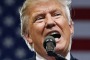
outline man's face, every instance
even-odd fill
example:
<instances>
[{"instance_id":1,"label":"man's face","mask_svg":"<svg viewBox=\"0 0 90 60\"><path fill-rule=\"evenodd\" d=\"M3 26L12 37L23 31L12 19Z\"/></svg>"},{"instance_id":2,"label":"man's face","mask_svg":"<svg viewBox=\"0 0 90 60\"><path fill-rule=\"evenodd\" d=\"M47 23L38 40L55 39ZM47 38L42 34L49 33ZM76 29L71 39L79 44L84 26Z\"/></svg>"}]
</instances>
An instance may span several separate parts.
<instances>
[{"instance_id":1,"label":"man's face","mask_svg":"<svg viewBox=\"0 0 90 60\"><path fill-rule=\"evenodd\" d=\"M46 52L44 48L43 47L43 43L46 36L51 35L55 38L56 43L55 52L63 55L63 54L67 53L70 42L70 37L73 32L72 29L73 31L72 26L73 28L72 24L70 25L69 25L67 17L65 12L64 7L63 5L57 2L52 0L52 1L43 2L37 3L30 7L29 11L28 9L30 18L29 22L29 26L30 30L29 29L30 40L31 38L33 45L34 43L34 48L39 54L45 56L43 55L47 53ZM56 38L55 36L56 34Z\"/></svg>"}]
</instances>

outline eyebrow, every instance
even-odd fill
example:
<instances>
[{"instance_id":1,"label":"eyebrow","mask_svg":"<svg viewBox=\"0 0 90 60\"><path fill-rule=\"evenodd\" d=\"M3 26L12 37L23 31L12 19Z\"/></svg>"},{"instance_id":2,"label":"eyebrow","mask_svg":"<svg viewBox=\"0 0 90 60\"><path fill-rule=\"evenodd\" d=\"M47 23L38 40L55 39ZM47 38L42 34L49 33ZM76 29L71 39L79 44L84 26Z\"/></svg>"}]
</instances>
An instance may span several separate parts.
<instances>
[{"instance_id":1,"label":"eyebrow","mask_svg":"<svg viewBox=\"0 0 90 60\"><path fill-rule=\"evenodd\" d=\"M37 11L31 15L34 17L35 17L46 14L46 12L44 11ZM52 13L56 11L62 12L61 11L60 9L59 9L54 9L50 10L47 12Z\"/></svg>"}]
</instances>

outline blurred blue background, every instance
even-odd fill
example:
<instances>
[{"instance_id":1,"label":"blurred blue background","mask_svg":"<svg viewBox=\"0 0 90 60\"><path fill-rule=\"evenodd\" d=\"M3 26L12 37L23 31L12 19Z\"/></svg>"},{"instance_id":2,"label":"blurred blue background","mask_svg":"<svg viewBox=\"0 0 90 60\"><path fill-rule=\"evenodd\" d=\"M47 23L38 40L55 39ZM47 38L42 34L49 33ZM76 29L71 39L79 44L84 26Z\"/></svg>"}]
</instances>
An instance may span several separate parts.
<instances>
[{"instance_id":1,"label":"blurred blue background","mask_svg":"<svg viewBox=\"0 0 90 60\"><path fill-rule=\"evenodd\" d=\"M31 52L30 51L26 45L23 39L20 34L20 24L19 9L22 4L23 4L24 0L0 0L0 60L17 60L31 57L33 53Z\"/></svg>"}]
</instances>

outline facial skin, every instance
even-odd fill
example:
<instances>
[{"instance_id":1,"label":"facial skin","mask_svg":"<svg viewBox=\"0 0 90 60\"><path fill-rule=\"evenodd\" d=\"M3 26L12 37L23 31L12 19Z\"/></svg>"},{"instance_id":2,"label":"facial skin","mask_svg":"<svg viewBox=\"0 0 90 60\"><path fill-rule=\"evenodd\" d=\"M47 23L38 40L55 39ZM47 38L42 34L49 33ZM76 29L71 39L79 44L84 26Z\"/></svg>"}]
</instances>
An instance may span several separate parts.
<instances>
[{"instance_id":1,"label":"facial skin","mask_svg":"<svg viewBox=\"0 0 90 60\"><path fill-rule=\"evenodd\" d=\"M51 1L49 0L46 2L35 3L35 4L30 6L30 9L28 9L29 13L28 14L30 17L28 24L29 22L29 28L28 26L29 30L29 37L26 37L29 42L34 45L34 48L36 52L45 58L48 59L48 56L44 48L43 47L43 43L46 36L55 31L59 32L61 35L62 36L58 39L55 39L56 43L55 52L58 54L62 54L60 55L66 56L66 54L67 54L70 42L70 38L73 33L73 27L72 20L69 25L68 20L68 19L63 5L54 0ZM51 60L55 60L53 58L49 57Z\"/></svg>"}]
</instances>

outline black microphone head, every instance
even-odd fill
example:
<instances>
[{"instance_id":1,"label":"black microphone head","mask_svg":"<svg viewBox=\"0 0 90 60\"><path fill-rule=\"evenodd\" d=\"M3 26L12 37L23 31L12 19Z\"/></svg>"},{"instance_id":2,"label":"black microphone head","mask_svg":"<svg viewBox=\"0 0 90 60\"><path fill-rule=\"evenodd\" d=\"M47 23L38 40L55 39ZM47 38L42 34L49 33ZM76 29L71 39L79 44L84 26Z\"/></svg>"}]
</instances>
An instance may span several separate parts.
<instances>
[{"instance_id":1,"label":"black microphone head","mask_svg":"<svg viewBox=\"0 0 90 60\"><path fill-rule=\"evenodd\" d=\"M48 55L52 55L52 54L54 51L54 49L56 46L55 38L51 36L47 36L44 41L43 45L46 50L48 54Z\"/></svg>"},{"instance_id":2,"label":"black microphone head","mask_svg":"<svg viewBox=\"0 0 90 60\"><path fill-rule=\"evenodd\" d=\"M56 44L55 39L53 36L47 36L44 40L44 41L43 45L46 50L46 44L50 42L52 42L55 48Z\"/></svg>"}]
</instances>

